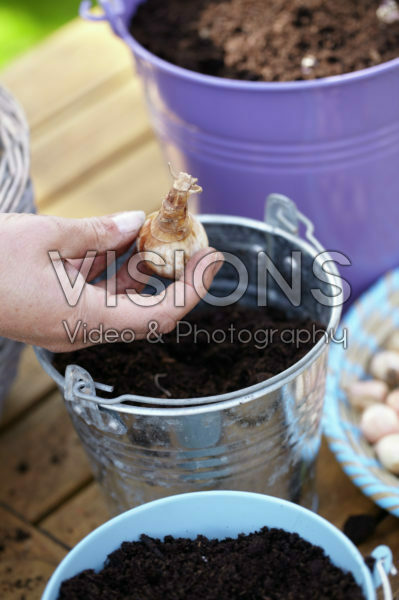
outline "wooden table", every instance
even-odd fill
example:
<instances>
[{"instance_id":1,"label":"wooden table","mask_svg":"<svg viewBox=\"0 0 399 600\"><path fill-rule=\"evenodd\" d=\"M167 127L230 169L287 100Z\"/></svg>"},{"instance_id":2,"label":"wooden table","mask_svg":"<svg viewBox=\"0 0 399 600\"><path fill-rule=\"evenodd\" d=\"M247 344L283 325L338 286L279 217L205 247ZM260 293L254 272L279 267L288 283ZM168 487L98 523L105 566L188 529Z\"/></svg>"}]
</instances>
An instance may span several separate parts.
<instances>
[{"instance_id":1,"label":"wooden table","mask_svg":"<svg viewBox=\"0 0 399 600\"><path fill-rule=\"evenodd\" d=\"M150 128L138 79L132 73L131 58L126 48L112 36L107 26L76 21L66 26L0 74L0 80L21 100L31 126L32 170L38 207L41 213L73 217L98 215L141 207L148 212L156 208L170 180ZM67 551L89 532L109 518L99 487L94 481L85 455L67 415L62 399L54 384L38 365L31 349L26 348L18 377L7 400L0 430L0 598L10 600L34 600L39 598L49 576ZM346 477L324 443L319 463L320 513L340 528L350 514L374 513L379 511ZM381 522L372 538L359 548L365 555L379 543L389 544L399 560L399 520L389 516ZM393 579L394 591L399 599L399 576Z\"/></svg>"}]
</instances>

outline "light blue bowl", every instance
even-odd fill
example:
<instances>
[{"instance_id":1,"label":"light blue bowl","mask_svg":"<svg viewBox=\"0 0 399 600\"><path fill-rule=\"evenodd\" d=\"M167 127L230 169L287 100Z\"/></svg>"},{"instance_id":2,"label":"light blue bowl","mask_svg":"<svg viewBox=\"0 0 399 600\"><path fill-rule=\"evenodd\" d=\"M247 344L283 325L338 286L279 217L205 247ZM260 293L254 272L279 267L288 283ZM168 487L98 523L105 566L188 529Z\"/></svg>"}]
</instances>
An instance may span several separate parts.
<instances>
[{"instance_id":1,"label":"light blue bowl","mask_svg":"<svg viewBox=\"0 0 399 600\"><path fill-rule=\"evenodd\" d=\"M377 504L399 518L399 478L387 471L378 461L372 447L364 438L359 428L360 414L349 405L345 390L352 381L369 378L368 371L369 361L376 351L383 348L385 340L395 329L399 329L399 269L395 269L382 278L364 294L351 308L346 315L336 335L336 339L341 339L344 331L347 330L348 342L346 350L343 345L335 344L330 348L324 414L324 430L331 448L344 470L356 485Z\"/></svg>"},{"instance_id":2,"label":"light blue bowl","mask_svg":"<svg viewBox=\"0 0 399 600\"><path fill-rule=\"evenodd\" d=\"M151 502L128 511L107 522L83 539L64 559L53 574L45 590L42 600L56 600L58 595L61 582L75 575L85 569L99 570L103 566L106 556L119 547L123 541L135 541L144 533L153 537L162 538L166 535L194 538L199 534L214 538L235 537L242 532L247 533L254 532L264 526L282 528L288 531L297 533L310 542L323 548L335 565L351 572L362 589L367 600L376 600L375 588L379 583L377 574L373 578L358 550L346 536L327 521L316 514L290 502L259 494L233 491L216 491L191 493L173 496ZM384 568L388 571L391 567L391 557L389 549L381 547L375 551L384 557Z\"/></svg>"}]
</instances>

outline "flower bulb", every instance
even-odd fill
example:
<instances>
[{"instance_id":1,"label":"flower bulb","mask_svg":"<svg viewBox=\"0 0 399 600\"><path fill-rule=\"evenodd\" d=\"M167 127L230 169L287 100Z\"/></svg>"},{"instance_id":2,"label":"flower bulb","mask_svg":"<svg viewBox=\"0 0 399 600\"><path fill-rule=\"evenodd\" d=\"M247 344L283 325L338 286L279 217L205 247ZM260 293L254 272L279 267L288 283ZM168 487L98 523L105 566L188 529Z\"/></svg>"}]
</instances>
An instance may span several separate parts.
<instances>
[{"instance_id":1,"label":"flower bulb","mask_svg":"<svg viewBox=\"0 0 399 600\"><path fill-rule=\"evenodd\" d=\"M137 248L140 253L150 253L146 259L147 269L151 272L169 279L179 279L183 273L185 265L197 251L209 245L207 235L203 226L188 210L187 202L190 195L201 192L202 188L197 183L197 179L186 173L181 172L177 175L173 174L174 180L172 187L163 201L159 210L150 214L147 218L141 230L137 240Z\"/></svg>"}]
</instances>

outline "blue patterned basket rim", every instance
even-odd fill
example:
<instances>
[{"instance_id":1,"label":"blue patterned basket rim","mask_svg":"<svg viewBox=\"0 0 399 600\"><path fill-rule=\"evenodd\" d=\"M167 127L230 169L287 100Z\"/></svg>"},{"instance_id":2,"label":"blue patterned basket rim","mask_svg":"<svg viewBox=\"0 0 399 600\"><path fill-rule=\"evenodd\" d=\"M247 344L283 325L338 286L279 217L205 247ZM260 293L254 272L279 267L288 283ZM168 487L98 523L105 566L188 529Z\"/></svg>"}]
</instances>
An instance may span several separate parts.
<instances>
[{"instance_id":1,"label":"blue patterned basket rim","mask_svg":"<svg viewBox=\"0 0 399 600\"><path fill-rule=\"evenodd\" d=\"M372 459L355 451L350 442L347 433L351 425L342 420L339 411L339 403L345 395L340 386L340 377L341 367L346 359L345 350L342 344L334 344L330 349L323 421L323 428L330 447L345 472L358 487L377 504L399 518L399 481L397 486L389 486L371 471L369 467L379 463L377 459ZM339 326L336 338L341 339L344 328L348 329L350 335L354 331L360 335L362 331L362 321L365 314L371 314L373 310L378 308L379 313L395 314L395 321L399 322L399 306L397 310L388 303L387 297L388 283L390 288L399 290L399 267L385 274L355 302L349 310ZM361 376L366 373L356 373Z\"/></svg>"}]
</instances>

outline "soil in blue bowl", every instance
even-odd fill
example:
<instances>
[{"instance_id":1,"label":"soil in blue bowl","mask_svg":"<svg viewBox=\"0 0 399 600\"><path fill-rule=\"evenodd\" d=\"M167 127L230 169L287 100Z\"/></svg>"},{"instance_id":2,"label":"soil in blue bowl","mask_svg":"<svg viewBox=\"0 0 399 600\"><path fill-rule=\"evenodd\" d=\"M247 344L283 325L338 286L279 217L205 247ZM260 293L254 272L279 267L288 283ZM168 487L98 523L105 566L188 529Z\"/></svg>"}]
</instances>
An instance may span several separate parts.
<instances>
[{"instance_id":1,"label":"soil in blue bowl","mask_svg":"<svg viewBox=\"0 0 399 600\"><path fill-rule=\"evenodd\" d=\"M295 533L290 533L280 529L263 527L259 532L222 540L210 539L200 535L195 540L166 536L163 541L143 535L138 542L125 542L107 558L103 569L99 572L87 570L62 583L58 600L97 600L101 598L108 600L330 600L364 600L364 594L351 575L334 566L322 549L309 543Z\"/></svg>"}]
</instances>

